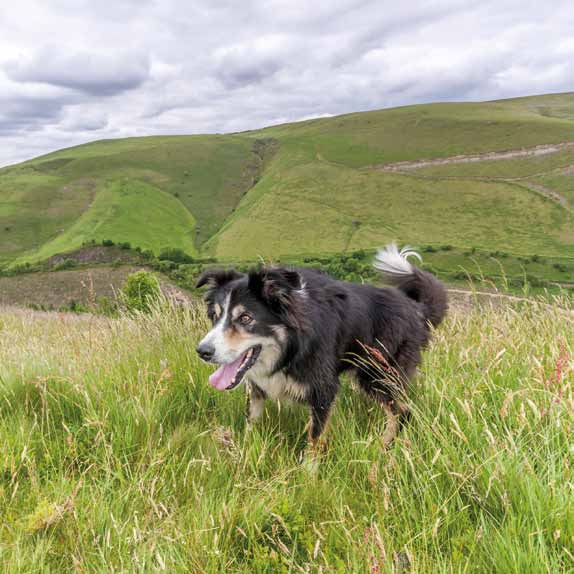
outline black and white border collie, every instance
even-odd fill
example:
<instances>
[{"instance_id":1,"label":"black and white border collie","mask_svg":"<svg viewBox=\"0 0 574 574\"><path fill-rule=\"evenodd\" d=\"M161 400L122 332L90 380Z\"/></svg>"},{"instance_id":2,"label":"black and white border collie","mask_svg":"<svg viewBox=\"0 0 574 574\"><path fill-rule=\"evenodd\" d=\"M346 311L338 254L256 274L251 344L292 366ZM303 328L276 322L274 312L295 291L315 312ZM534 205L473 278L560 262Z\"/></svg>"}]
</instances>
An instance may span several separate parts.
<instances>
[{"instance_id":1,"label":"black and white border collie","mask_svg":"<svg viewBox=\"0 0 574 574\"><path fill-rule=\"evenodd\" d=\"M446 288L433 275L414 266L407 260L411 256L421 257L409 247L399 251L394 243L377 253L374 265L394 287L381 288L336 280L315 269L271 267L243 274L234 270L207 270L198 279L197 287L209 286L205 298L213 326L196 349L203 360L220 366L208 379L217 390L231 390L246 382L248 391L247 417L249 424L261 414L265 399L289 399L307 404L310 408L309 436L312 448L316 448L327 421L340 386L339 377L343 371L354 370L359 387L383 408L387 418L382 444L388 445L395 436L402 418L409 413L403 398L408 383L412 378L421 359L421 352L429 340L432 326L437 327L447 311Z\"/></svg>"}]
</instances>

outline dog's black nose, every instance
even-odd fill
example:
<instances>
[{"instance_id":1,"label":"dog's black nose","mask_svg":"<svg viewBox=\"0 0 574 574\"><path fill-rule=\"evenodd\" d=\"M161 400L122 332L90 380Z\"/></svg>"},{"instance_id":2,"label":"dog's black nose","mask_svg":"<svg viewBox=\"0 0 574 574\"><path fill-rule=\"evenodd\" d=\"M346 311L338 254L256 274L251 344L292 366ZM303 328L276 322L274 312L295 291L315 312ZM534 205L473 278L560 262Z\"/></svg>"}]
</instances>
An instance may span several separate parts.
<instances>
[{"instance_id":1,"label":"dog's black nose","mask_svg":"<svg viewBox=\"0 0 574 574\"><path fill-rule=\"evenodd\" d=\"M198 346L196 350L199 356L205 361L209 361L212 359L215 352L215 349L213 345L203 343Z\"/></svg>"}]
</instances>

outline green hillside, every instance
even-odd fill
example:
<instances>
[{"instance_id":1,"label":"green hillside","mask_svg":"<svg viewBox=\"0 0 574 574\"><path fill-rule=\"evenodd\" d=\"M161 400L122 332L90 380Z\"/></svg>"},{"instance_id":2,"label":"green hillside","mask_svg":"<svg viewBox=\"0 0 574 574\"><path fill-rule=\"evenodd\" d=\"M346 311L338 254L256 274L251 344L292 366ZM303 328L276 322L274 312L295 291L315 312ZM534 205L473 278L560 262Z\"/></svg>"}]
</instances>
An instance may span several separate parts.
<instances>
[{"instance_id":1,"label":"green hillside","mask_svg":"<svg viewBox=\"0 0 574 574\"><path fill-rule=\"evenodd\" d=\"M63 150L0 170L0 265L39 260L80 247L85 241L109 239L158 252L165 247L178 247L189 253L232 260L324 254L374 248L391 239L418 245L450 245L460 249L502 250L517 255L574 258L574 145L562 145L574 141L574 92L483 103L458 103L419 105L312 120L230 135L166 136L103 141ZM492 155L440 165L435 160L510 150L517 154L499 159ZM428 165L394 164L429 159ZM539 147L562 143L557 149Z\"/></svg>"}]
</instances>

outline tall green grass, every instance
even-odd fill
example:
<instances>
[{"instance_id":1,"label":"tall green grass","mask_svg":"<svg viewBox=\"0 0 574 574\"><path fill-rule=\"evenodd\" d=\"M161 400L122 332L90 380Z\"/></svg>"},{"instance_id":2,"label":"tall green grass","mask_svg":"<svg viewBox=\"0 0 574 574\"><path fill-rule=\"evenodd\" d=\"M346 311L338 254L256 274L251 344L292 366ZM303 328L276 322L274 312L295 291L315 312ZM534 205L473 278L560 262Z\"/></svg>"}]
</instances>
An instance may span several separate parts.
<instances>
[{"instance_id":1,"label":"tall green grass","mask_svg":"<svg viewBox=\"0 0 574 574\"><path fill-rule=\"evenodd\" d=\"M193 347L208 325L201 309L157 309L152 315L111 319L6 309L0 313L0 558L3 573L190 572L387 572L448 573L454 572L541 573L571 572L574 568L573 444L574 408L574 317L571 301L521 303L453 309L445 324L437 330L411 395L413 418L390 449L383 451L379 442L384 426L383 413L344 384L328 433L329 448L314 475L298 461L305 444L305 408L269 405L262 421L248 434L245 429L243 392L218 393L206 383L210 368L198 362Z\"/></svg>"}]
</instances>

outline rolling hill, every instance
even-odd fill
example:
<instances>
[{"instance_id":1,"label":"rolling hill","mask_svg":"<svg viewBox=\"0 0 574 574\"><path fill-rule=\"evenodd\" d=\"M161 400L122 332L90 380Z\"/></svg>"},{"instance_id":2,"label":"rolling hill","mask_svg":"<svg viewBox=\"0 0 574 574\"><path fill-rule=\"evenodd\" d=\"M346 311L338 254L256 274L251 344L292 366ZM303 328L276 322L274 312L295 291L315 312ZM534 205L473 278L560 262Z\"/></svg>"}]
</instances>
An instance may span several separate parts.
<instances>
[{"instance_id":1,"label":"rolling hill","mask_svg":"<svg viewBox=\"0 0 574 574\"><path fill-rule=\"evenodd\" d=\"M501 250L517 256L533 255L568 260L574 257L574 92L480 103L439 103L348 114L226 135L165 136L101 141L63 150L0 170L0 265L40 261L59 253L77 249L86 241L109 239L158 252L165 247L178 247L190 254L214 257L224 261L326 254L374 248L392 239L417 245L452 246L456 249Z\"/></svg>"}]
</instances>

